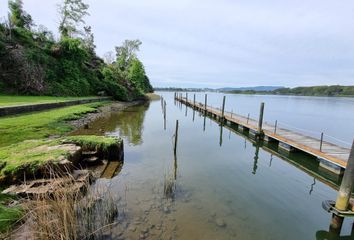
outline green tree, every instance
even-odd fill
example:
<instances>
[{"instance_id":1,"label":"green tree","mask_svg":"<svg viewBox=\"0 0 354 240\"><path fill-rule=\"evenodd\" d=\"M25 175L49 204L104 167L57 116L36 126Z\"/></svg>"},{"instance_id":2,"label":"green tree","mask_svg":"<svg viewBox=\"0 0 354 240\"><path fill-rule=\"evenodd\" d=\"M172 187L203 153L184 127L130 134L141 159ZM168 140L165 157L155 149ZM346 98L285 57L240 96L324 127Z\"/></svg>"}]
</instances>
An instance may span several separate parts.
<instances>
[{"instance_id":1,"label":"green tree","mask_svg":"<svg viewBox=\"0 0 354 240\"><path fill-rule=\"evenodd\" d=\"M10 12L9 19L12 25L16 27L21 28L30 29L33 24L32 18L28 13L23 10L23 4L22 0L9 0L8 3L9 8Z\"/></svg>"},{"instance_id":2,"label":"green tree","mask_svg":"<svg viewBox=\"0 0 354 240\"><path fill-rule=\"evenodd\" d=\"M142 43L140 40L136 39L137 40L125 40L122 45L123 46L115 47L116 53L116 63L118 67L121 71L126 71L128 68L130 64L130 61L134 58L136 58L136 52L139 51L139 48Z\"/></svg>"},{"instance_id":3,"label":"green tree","mask_svg":"<svg viewBox=\"0 0 354 240\"><path fill-rule=\"evenodd\" d=\"M85 24L84 17L90 14L88 12L89 5L84 3L82 0L64 0L62 5L59 5L60 22L59 27L59 33L60 31L62 37L71 37L76 34L80 34L82 32L78 30L78 26L80 23Z\"/></svg>"}]
</instances>

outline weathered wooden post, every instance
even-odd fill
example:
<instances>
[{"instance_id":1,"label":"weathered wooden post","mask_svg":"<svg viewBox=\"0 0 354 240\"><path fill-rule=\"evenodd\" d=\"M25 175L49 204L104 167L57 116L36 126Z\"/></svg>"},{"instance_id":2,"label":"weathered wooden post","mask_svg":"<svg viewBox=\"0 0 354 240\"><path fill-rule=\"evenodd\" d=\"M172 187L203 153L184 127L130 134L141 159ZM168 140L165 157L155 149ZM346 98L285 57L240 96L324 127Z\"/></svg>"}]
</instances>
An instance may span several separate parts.
<instances>
[{"instance_id":1,"label":"weathered wooden post","mask_svg":"<svg viewBox=\"0 0 354 240\"><path fill-rule=\"evenodd\" d=\"M258 134L261 134L262 132L263 117L264 111L264 102L262 102L260 106L260 112L258 124Z\"/></svg>"},{"instance_id":2,"label":"weathered wooden post","mask_svg":"<svg viewBox=\"0 0 354 240\"><path fill-rule=\"evenodd\" d=\"M247 120L247 125L249 123L250 113L248 113Z\"/></svg>"},{"instance_id":3,"label":"weathered wooden post","mask_svg":"<svg viewBox=\"0 0 354 240\"><path fill-rule=\"evenodd\" d=\"M320 152L322 152L322 148L323 142L324 133L322 131L320 139Z\"/></svg>"},{"instance_id":4,"label":"weathered wooden post","mask_svg":"<svg viewBox=\"0 0 354 240\"><path fill-rule=\"evenodd\" d=\"M344 211L347 210L348 204L353 190L354 176L354 139L352 145L352 146L345 171L344 174L337 197L335 207L338 210ZM331 230L335 232L340 233L343 221L344 218L333 214L330 229Z\"/></svg>"},{"instance_id":5,"label":"weathered wooden post","mask_svg":"<svg viewBox=\"0 0 354 240\"><path fill-rule=\"evenodd\" d=\"M195 108L196 96L194 93L193 106L193 110Z\"/></svg>"},{"instance_id":6,"label":"weathered wooden post","mask_svg":"<svg viewBox=\"0 0 354 240\"><path fill-rule=\"evenodd\" d=\"M186 105L188 102L188 92L186 92Z\"/></svg>"},{"instance_id":7,"label":"weathered wooden post","mask_svg":"<svg viewBox=\"0 0 354 240\"><path fill-rule=\"evenodd\" d=\"M205 109L205 114L207 114L207 94L205 94L205 107L204 105Z\"/></svg>"},{"instance_id":8,"label":"weathered wooden post","mask_svg":"<svg viewBox=\"0 0 354 240\"><path fill-rule=\"evenodd\" d=\"M178 128L179 122L180 121L176 120L176 124L175 135L174 150L174 155L176 155L177 148L178 134Z\"/></svg>"},{"instance_id":9,"label":"weathered wooden post","mask_svg":"<svg viewBox=\"0 0 354 240\"><path fill-rule=\"evenodd\" d=\"M274 134L276 134L277 126L277 120L275 121Z\"/></svg>"},{"instance_id":10,"label":"weathered wooden post","mask_svg":"<svg viewBox=\"0 0 354 240\"><path fill-rule=\"evenodd\" d=\"M225 106L226 96L223 96L222 111L221 121L223 122L224 120L224 110Z\"/></svg>"}]
</instances>

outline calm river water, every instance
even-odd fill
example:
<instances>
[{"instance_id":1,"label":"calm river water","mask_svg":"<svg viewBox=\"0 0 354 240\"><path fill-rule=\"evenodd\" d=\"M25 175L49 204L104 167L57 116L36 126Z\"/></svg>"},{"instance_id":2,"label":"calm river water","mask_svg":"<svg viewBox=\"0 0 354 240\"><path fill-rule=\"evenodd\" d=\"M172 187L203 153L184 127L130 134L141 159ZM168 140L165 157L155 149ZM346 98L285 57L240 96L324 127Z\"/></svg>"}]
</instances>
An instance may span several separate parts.
<instances>
[{"instance_id":1,"label":"calm river water","mask_svg":"<svg viewBox=\"0 0 354 240\"><path fill-rule=\"evenodd\" d=\"M95 186L106 186L117 199L119 210L118 225L109 230L113 239L298 239L324 239L322 231L328 231L331 216L321 208L322 201L336 198L336 188L341 180L319 167L317 161L303 154L280 155L273 145L259 146L245 135L225 128L221 129L217 123L184 106L174 105L173 93L160 92L167 104L167 120L165 129L160 101L153 101L142 106L131 107L120 113L111 113L93 123L89 131L112 136L119 136L124 139L125 155L124 165L119 173L111 179L99 179ZM276 120L290 126L319 133L322 131L349 144L354 136L354 100L346 98L332 98L238 95L227 95L226 109L245 115L249 114L257 119L260 102L265 101L265 120L271 122ZM179 135L177 157L173 156L173 139L176 118L179 120ZM220 107L223 94L208 93L208 104ZM347 219L342 230L342 236L350 235L352 220ZM197 93L197 101L204 101L204 93Z\"/></svg>"}]
</instances>

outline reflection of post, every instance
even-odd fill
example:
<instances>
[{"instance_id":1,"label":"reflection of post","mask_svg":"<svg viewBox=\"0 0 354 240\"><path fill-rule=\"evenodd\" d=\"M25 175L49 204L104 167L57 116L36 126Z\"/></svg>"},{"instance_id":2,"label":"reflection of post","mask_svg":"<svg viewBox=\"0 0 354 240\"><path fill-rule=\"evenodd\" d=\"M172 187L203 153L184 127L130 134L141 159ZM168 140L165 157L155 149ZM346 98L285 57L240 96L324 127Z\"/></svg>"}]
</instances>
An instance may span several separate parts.
<instances>
[{"instance_id":1,"label":"reflection of post","mask_svg":"<svg viewBox=\"0 0 354 240\"><path fill-rule=\"evenodd\" d=\"M257 167L259 156L259 146L257 143L256 148L256 150L254 160L254 162L252 174L256 174L257 168L259 167Z\"/></svg>"},{"instance_id":2,"label":"reflection of post","mask_svg":"<svg viewBox=\"0 0 354 240\"><path fill-rule=\"evenodd\" d=\"M313 179L313 183L312 183L310 188L309 195L311 195L313 191L313 188L316 183L316 179L314 177Z\"/></svg>"},{"instance_id":3,"label":"reflection of post","mask_svg":"<svg viewBox=\"0 0 354 240\"><path fill-rule=\"evenodd\" d=\"M195 109L193 107L193 121L194 123L195 115Z\"/></svg>"},{"instance_id":4,"label":"reflection of post","mask_svg":"<svg viewBox=\"0 0 354 240\"><path fill-rule=\"evenodd\" d=\"M335 206L336 209L343 211L347 210L348 205L351 195L353 189L354 175L354 140L352 146L351 150L344 175L338 193ZM333 214L331 223L330 228L331 231L338 233L340 233L343 221L343 217L340 217L334 214Z\"/></svg>"},{"instance_id":5,"label":"reflection of post","mask_svg":"<svg viewBox=\"0 0 354 240\"><path fill-rule=\"evenodd\" d=\"M206 115L204 115L204 120L203 127L203 131L205 131L206 123Z\"/></svg>"},{"instance_id":6,"label":"reflection of post","mask_svg":"<svg viewBox=\"0 0 354 240\"><path fill-rule=\"evenodd\" d=\"M187 110L188 108L186 103L185 108L185 116L187 116Z\"/></svg>"},{"instance_id":7,"label":"reflection of post","mask_svg":"<svg viewBox=\"0 0 354 240\"><path fill-rule=\"evenodd\" d=\"M219 144L221 148L222 144L222 140L223 142L222 136L223 138L222 134L223 136L223 126L224 125L220 124L220 135Z\"/></svg>"},{"instance_id":8,"label":"reflection of post","mask_svg":"<svg viewBox=\"0 0 354 240\"><path fill-rule=\"evenodd\" d=\"M174 178L176 181L177 177L177 157L175 153L174 158Z\"/></svg>"},{"instance_id":9,"label":"reflection of post","mask_svg":"<svg viewBox=\"0 0 354 240\"><path fill-rule=\"evenodd\" d=\"M178 134L178 127L179 123L177 119L176 122L175 136L174 149L174 155L176 155L177 148Z\"/></svg>"},{"instance_id":10,"label":"reflection of post","mask_svg":"<svg viewBox=\"0 0 354 240\"><path fill-rule=\"evenodd\" d=\"M273 158L273 154L271 154L270 162L269 163L269 167L271 167L272 162Z\"/></svg>"}]
</instances>

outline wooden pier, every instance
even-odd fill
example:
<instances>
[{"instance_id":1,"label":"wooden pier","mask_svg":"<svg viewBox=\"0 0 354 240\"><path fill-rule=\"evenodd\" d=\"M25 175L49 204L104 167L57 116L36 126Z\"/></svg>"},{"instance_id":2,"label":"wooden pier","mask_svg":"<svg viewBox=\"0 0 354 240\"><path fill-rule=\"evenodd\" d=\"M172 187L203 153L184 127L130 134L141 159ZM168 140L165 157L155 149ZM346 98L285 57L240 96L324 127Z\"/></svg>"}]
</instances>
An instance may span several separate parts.
<instances>
[{"instance_id":1,"label":"wooden pier","mask_svg":"<svg viewBox=\"0 0 354 240\"><path fill-rule=\"evenodd\" d=\"M240 130L249 131L249 134L265 141L273 142L277 142L279 150L288 151L302 151L315 157L320 161L320 166L329 170L337 174L342 174L347 165L347 162L349 157L350 149L327 141L324 141L322 137L319 139L288 129L278 127L277 124L273 125L263 122L263 117L264 103L261 104L260 115L259 121L248 117L225 111L225 97L223 100L222 109L214 108L207 105L207 95L205 95L205 103L195 102L195 100L189 100L187 96L185 97L175 95L175 100L207 115L210 115L216 118L222 123L226 122L226 121L236 125Z\"/></svg>"}]
</instances>

